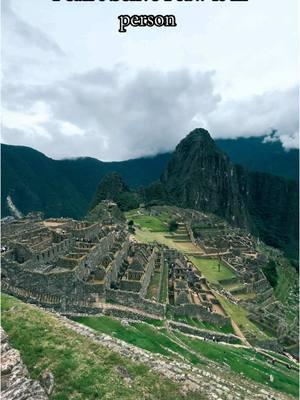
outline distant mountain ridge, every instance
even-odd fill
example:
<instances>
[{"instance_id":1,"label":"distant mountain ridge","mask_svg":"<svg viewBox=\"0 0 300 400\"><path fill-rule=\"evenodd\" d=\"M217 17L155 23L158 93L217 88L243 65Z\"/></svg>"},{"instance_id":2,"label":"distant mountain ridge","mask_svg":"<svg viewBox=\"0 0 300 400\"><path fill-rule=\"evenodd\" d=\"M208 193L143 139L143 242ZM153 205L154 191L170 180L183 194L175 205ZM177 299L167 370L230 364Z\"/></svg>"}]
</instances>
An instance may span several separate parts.
<instances>
[{"instance_id":1,"label":"distant mountain ridge","mask_svg":"<svg viewBox=\"0 0 300 400\"><path fill-rule=\"evenodd\" d=\"M110 172L117 172L121 174L127 185L133 188L147 185L158 179L171 154L164 154L149 158L143 158L120 162L104 162L91 158L84 158L60 160L54 160L31 148L22 146L14 146L1 144L2 185L1 198L1 207L2 217L10 214L6 200L7 196L11 195L14 204L24 214L34 210L39 210L45 213L45 217L68 217L79 218L86 215L101 179Z\"/></svg>"},{"instance_id":2,"label":"distant mountain ridge","mask_svg":"<svg viewBox=\"0 0 300 400\"><path fill-rule=\"evenodd\" d=\"M286 151L283 147L281 141L268 141L268 136L264 136L262 137L239 138L235 139L217 139L215 142L219 148L223 150L235 164L239 164L252 171L260 172L264 172L283 177L299 181L299 149L291 149Z\"/></svg>"},{"instance_id":3,"label":"distant mountain ridge","mask_svg":"<svg viewBox=\"0 0 300 400\"><path fill-rule=\"evenodd\" d=\"M84 217L89 208L97 187L101 179L110 172L118 172L129 187L134 188L141 186L146 186L159 179L167 163L171 159L172 153L165 153L152 157L148 157L119 162L104 162L91 158L84 158L60 160L54 160L29 147L8 145L2 144L1 148L2 184L1 209L3 217L10 214L7 206L6 196L11 195L13 202L21 212L26 213L32 210L42 210L46 216L68 216L76 218ZM243 165L254 171L271 172L278 175L298 180L298 170L299 150L284 151L280 143L263 143L263 138L219 139L215 141L219 148L225 151L233 162Z\"/></svg>"}]
</instances>

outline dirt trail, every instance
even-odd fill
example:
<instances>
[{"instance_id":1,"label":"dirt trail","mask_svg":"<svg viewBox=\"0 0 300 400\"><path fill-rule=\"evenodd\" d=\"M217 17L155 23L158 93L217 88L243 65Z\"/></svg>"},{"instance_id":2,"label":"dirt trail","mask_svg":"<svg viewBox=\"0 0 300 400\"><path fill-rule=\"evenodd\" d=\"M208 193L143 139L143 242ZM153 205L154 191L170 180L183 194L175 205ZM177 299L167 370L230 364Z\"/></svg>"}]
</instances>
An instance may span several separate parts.
<instances>
[{"instance_id":1,"label":"dirt trail","mask_svg":"<svg viewBox=\"0 0 300 400\"><path fill-rule=\"evenodd\" d=\"M231 322L236 335L239 337L240 337L241 341L248 347L252 347L250 343L247 340L240 329L236 323L236 322L231 319Z\"/></svg>"}]
</instances>

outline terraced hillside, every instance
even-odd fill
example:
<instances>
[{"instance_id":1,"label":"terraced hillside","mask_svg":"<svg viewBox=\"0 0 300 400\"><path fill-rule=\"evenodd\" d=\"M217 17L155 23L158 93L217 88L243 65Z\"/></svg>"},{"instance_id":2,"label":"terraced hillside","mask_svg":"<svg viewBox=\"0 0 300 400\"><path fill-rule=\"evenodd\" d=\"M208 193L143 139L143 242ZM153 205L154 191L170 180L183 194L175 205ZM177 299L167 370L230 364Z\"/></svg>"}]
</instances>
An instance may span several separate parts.
<instances>
[{"instance_id":1,"label":"terraced hillside","mask_svg":"<svg viewBox=\"0 0 300 400\"><path fill-rule=\"evenodd\" d=\"M33 306L27 305L9 296L2 295L2 325L8 335L12 346L20 351L24 362L27 366L32 378L38 379L46 368L52 371L55 380L54 391L50 398L54 400L83 399L131 399L183 399L184 395L179 392L180 385L173 382L157 373L151 371L149 367L139 362L133 362L86 337L68 328L54 315L46 313ZM201 393L191 395L192 399L202 399Z\"/></svg>"},{"instance_id":2,"label":"terraced hillside","mask_svg":"<svg viewBox=\"0 0 300 400\"><path fill-rule=\"evenodd\" d=\"M265 355L244 347L235 345L227 345L190 336L176 330L171 332L165 322L146 321L142 323L105 317L86 317L76 318L80 323L71 321L65 318L23 303L7 295L2 295L2 324L8 335L12 346L19 350L32 378L38 380L46 368L52 372L54 377L54 390L50 397L52 399L149 399L213 399L217 398L230 400L241 399L268 399L272 397L281 400L296 398L298 391L298 372L294 363L283 357L274 364L270 364L270 355ZM84 327L82 323L92 328Z\"/></svg>"},{"instance_id":3,"label":"terraced hillside","mask_svg":"<svg viewBox=\"0 0 300 400\"><path fill-rule=\"evenodd\" d=\"M207 288L220 305L215 307L215 311L230 317L237 334L241 336L244 340L256 344L276 348L275 342L292 353L297 353L297 327L298 323L297 312L297 274L280 252L265 245L246 232L239 229L232 228L221 219L213 215L200 213L195 211L165 206L133 210L126 217L134 221L136 241L147 243L157 243L175 249L189 259L207 281L209 288L203 282L202 289ZM176 220L178 227L175 232L170 232L168 228L171 220ZM157 273L153 278L153 285L160 279ZM275 273L276 278L275 285L271 279Z\"/></svg>"}]
</instances>

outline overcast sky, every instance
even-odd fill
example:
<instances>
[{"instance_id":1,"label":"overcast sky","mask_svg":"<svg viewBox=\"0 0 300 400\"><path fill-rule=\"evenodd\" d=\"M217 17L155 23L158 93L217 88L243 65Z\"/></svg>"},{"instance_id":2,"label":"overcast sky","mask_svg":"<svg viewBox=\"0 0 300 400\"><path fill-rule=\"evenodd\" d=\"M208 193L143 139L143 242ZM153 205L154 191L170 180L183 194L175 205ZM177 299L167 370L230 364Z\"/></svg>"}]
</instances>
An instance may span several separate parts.
<instances>
[{"instance_id":1,"label":"overcast sky","mask_svg":"<svg viewBox=\"0 0 300 400\"><path fill-rule=\"evenodd\" d=\"M257 136L270 133L274 128L278 131L277 135L287 149L298 146L298 79L299 63L297 7L299 0L250 0L246 2L214 2L210 0L199 2L128 2L75 2L44 0L2 0L2 142L30 146L53 158L89 156L104 160L122 160L171 150L192 128L201 127L208 129L214 138L226 137ZM178 26L174 28L128 28L127 33L118 34L118 18L119 14L175 14Z\"/></svg>"}]
</instances>

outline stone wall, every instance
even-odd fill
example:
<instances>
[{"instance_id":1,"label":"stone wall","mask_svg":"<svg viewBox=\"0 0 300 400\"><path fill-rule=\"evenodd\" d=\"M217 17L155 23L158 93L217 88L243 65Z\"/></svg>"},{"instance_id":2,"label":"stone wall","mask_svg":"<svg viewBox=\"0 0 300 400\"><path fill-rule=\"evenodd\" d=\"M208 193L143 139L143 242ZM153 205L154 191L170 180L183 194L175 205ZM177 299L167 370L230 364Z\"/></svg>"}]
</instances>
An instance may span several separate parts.
<instances>
[{"instance_id":1,"label":"stone wall","mask_svg":"<svg viewBox=\"0 0 300 400\"><path fill-rule=\"evenodd\" d=\"M156 250L154 249L150 257L147 265L146 266L144 274L142 280L141 288L139 294L140 292L140 296L145 297L147 292L148 288L151 278L153 271L154 273L155 266L156 256L157 258Z\"/></svg>"},{"instance_id":2,"label":"stone wall","mask_svg":"<svg viewBox=\"0 0 300 400\"><path fill-rule=\"evenodd\" d=\"M115 282L118 278L118 274L122 265L123 260L126 258L128 252L129 246L130 245L128 236L122 245L122 247L116 254L114 259L108 267L106 272L105 283L106 288L109 289L110 287L111 282Z\"/></svg>"},{"instance_id":3,"label":"stone wall","mask_svg":"<svg viewBox=\"0 0 300 400\"><path fill-rule=\"evenodd\" d=\"M159 284L156 297L158 302L158 299L159 301L162 285L162 281L164 276L163 272L165 261L164 253L162 253L160 267L160 273Z\"/></svg>"},{"instance_id":4,"label":"stone wall","mask_svg":"<svg viewBox=\"0 0 300 400\"><path fill-rule=\"evenodd\" d=\"M48 248L42 251L34 253L33 258L37 263L43 263L50 262L53 260L57 259L60 255L64 254L69 251L71 247L75 246L75 238L68 238L58 243L54 243Z\"/></svg>"},{"instance_id":5,"label":"stone wall","mask_svg":"<svg viewBox=\"0 0 300 400\"><path fill-rule=\"evenodd\" d=\"M14 262L2 262L2 269L10 285L16 287L25 288L36 292L47 293L59 296L64 296L73 292L77 281L73 272L72 271L68 271L53 273L49 272L44 274L36 271L30 271L26 269Z\"/></svg>"},{"instance_id":6,"label":"stone wall","mask_svg":"<svg viewBox=\"0 0 300 400\"><path fill-rule=\"evenodd\" d=\"M83 238L88 240L92 240L97 237L100 232L102 228L102 226L101 225L97 223L90 225L87 224L89 223L82 223L83 225L83 227L78 228L80 229L75 229L72 231L73 235L77 238Z\"/></svg>"},{"instance_id":7,"label":"stone wall","mask_svg":"<svg viewBox=\"0 0 300 400\"><path fill-rule=\"evenodd\" d=\"M205 338L210 340L214 340L229 343L240 343L240 339L236 336L232 334L224 334L222 333L209 330L200 329L184 324L177 323L170 320L169 324L172 329L176 329L181 331L181 332Z\"/></svg>"},{"instance_id":8,"label":"stone wall","mask_svg":"<svg viewBox=\"0 0 300 400\"><path fill-rule=\"evenodd\" d=\"M173 306L168 303L167 308L168 313L175 317L195 317L201 320L209 322L218 325L222 326L226 324L229 320L229 318L209 311L205 308L200 305L192 304L185 304L178 306Z\"/></svg>"},{"instance_id":9,"label":"stone wall","mask_svg":"<svg viewBox=\"0 0 300 400\"><path fill-rule=\"evenodd\" d=\"M186 227L187 231L191 241L194 245L197 245L197 243L194 236L193 231L190 224L188 223L187 222Z\"/></svg>"},{"instance_id":10,"label":"stone wall","mask_svg":"<svg viewBox=\"0 0 300 400\"><path fill-rule=\"evenodd\" d=\"M5 280L11 287L22 288L30 292L36 293L36 295L43 295L41 294L63 297L82 299L86 298L91 293L97 293L103 296L104 290L104 285L83 282L78 275L76 275L74 271L63 271L43 273L36 271L30 271L26 269L14 262L2 262L2 273L5 274Z\"/></svg>"},{"instance_id":11,"label":"stone wall","mask_svg":"<svg viewBox=\"0 0 300 400\"><path fill-rule=\"evenodd\" d=\"M141 298L139 294L137 293L118 290L106 289L106 301L111 302L117 303L137 309L163 317L165 313L165 306L162 304L154 302Z\"/></svg>"}]
</instances>

